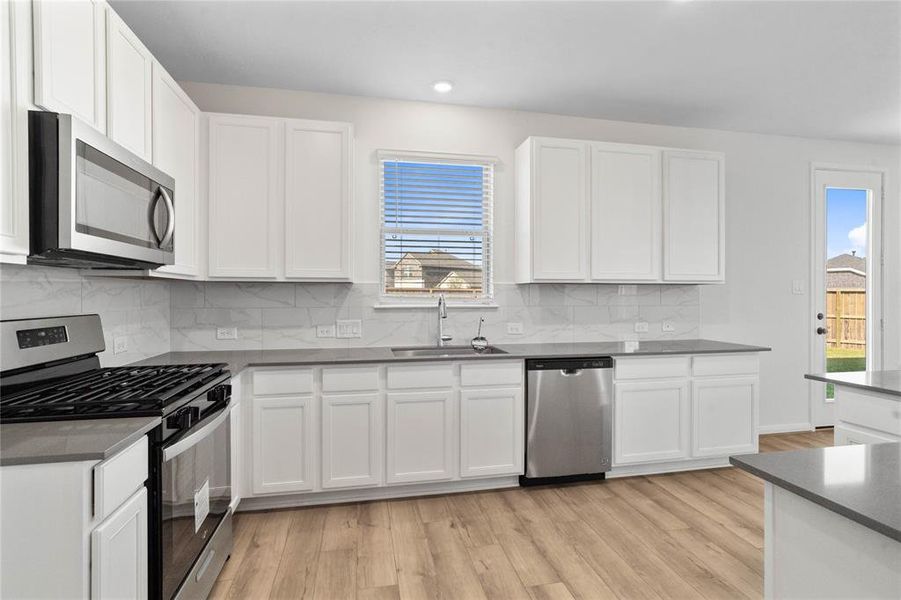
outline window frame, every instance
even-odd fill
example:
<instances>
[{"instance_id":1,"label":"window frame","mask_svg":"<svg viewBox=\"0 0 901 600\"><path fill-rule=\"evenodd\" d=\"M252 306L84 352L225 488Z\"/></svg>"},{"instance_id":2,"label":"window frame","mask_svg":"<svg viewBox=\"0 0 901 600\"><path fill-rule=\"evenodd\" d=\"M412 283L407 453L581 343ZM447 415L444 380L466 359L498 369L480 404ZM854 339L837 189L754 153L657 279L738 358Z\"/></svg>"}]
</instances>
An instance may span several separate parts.
<instances>
[{"instance_id":1,"label":"window frame","mask_svg":"<svg viewBox=\"0 0 901 600\"><path fill-rule=\"evenodd\" d=\"M494 259L494 226L495 172L499 161L496 157L484 155L398 150L378 150L376 154L378 166L377 171L379 203L379 220L378 224L379 246L379 287L377 308L432 307L437 300L437 294L419 294L387 293L386 288L386 235L391 233L385 222L384 166L386 162L404 162L469 165L481 167L488 170L487 174L483 173L483 181L488 181L488 189L483 189L482 212L483 227L480 234L482 239L482 293L477 297L457 297L452 294L446 296L448 305L454 307L495 308ZM460 232L450 232L456 236Z\"/></svg>"}]
</instances>

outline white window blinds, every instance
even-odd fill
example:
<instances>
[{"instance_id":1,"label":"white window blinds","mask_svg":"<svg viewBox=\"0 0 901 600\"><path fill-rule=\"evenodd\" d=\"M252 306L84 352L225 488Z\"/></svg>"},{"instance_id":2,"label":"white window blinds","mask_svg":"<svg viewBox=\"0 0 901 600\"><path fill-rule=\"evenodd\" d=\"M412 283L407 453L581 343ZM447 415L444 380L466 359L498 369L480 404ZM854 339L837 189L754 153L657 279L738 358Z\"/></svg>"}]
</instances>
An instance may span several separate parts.
<instances>
[{"instance_id":1,"label":"white window blinds","mask_svg":"<svg viewBox=\"0 0 901 600\"><path fill-rule=\"evenodd\" d=\"M468 160L464 157L435 155L425 157L381 154L380 161L382 289L383 296L421 298L444 293L449 298L487 300L493 296L491 259L492 237L492 211L494 180L494 166L491 160Z\"/></svg>"}]
</instances>

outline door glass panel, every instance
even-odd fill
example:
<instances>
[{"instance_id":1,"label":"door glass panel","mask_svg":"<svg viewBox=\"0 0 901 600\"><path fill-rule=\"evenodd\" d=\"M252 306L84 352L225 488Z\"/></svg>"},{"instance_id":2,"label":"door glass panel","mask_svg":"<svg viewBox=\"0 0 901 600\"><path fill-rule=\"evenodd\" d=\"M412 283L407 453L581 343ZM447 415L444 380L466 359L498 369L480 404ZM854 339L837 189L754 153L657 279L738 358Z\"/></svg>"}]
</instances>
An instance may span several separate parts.
<instances>
[{"instance_id":1,"label":"door glass panel","mask_svg":"<svg viewBox=\"0 0 901 600\"><path fill-rule=\"evenodd\" d=\"M868 228L869 189L826 188L826 254L825 273L826 313L823 326L827 327L826 340L826 372L864 371L866 367L868 293L869 289L867 276L869 251ZM834 388L829 383L826 387L827 398L834 398Z\"/></svg>"},{"instance_id":2,"label":"door glass panel","mask_svg":"<svg viewBox=\"0 0 901 600\"><path fill-rule=\"evenodd\" d=\"M157 236L162 237L166 227L168 215L165 204L161 198L154 203L160 187L156 182L78 140L76 144L76 204L75 208L76 232L148 248L158 248ZM174 191L166 189L174 203ZM172 250L171 241L164 250Z\"/></svg>"}]
</instances>

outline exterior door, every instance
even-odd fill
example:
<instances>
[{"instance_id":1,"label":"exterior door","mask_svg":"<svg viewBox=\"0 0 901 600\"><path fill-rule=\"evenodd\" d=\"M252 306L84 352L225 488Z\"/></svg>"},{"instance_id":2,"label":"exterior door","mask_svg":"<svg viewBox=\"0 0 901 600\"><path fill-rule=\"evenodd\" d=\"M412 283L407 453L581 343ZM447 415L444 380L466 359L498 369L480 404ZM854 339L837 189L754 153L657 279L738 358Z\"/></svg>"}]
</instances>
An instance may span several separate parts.
<instances>
[{"instance_id":1,"label":"exterior door","mask_svg":"<svg viewBox=\"0 0 901 600\"><path fill-rule=\"evenodd\" d=\"M883 176L881 172L863 171L833 167L815 168L813 174L811 308L811 371L816 372L841 372L880 369L882 361L882 279L881 206L883 198ZM814 426L831 426L833 422L833 390L831 385L810 382L811 420Z\"/></svg>"}]
</instances>

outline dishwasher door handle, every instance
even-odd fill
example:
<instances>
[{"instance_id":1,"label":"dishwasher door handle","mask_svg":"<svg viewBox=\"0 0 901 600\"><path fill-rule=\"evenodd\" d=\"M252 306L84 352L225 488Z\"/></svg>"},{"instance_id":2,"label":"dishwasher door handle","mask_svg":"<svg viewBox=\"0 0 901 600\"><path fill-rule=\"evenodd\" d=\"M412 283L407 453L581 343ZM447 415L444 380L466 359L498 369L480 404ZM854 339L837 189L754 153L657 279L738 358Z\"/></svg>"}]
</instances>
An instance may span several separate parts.
<instances>
[{"instance_id":1,"label":"dishwasher door handle","mask_svg":"<svg viewBox=\"0 0 901 600\"><path fill-rule=\"evenodd\" d=\"M574 369L569 368L565 369L560 370L561 375L568 377L571 376L578 376L583 373L583 369Z\"/></svg>"}]
</instances>

